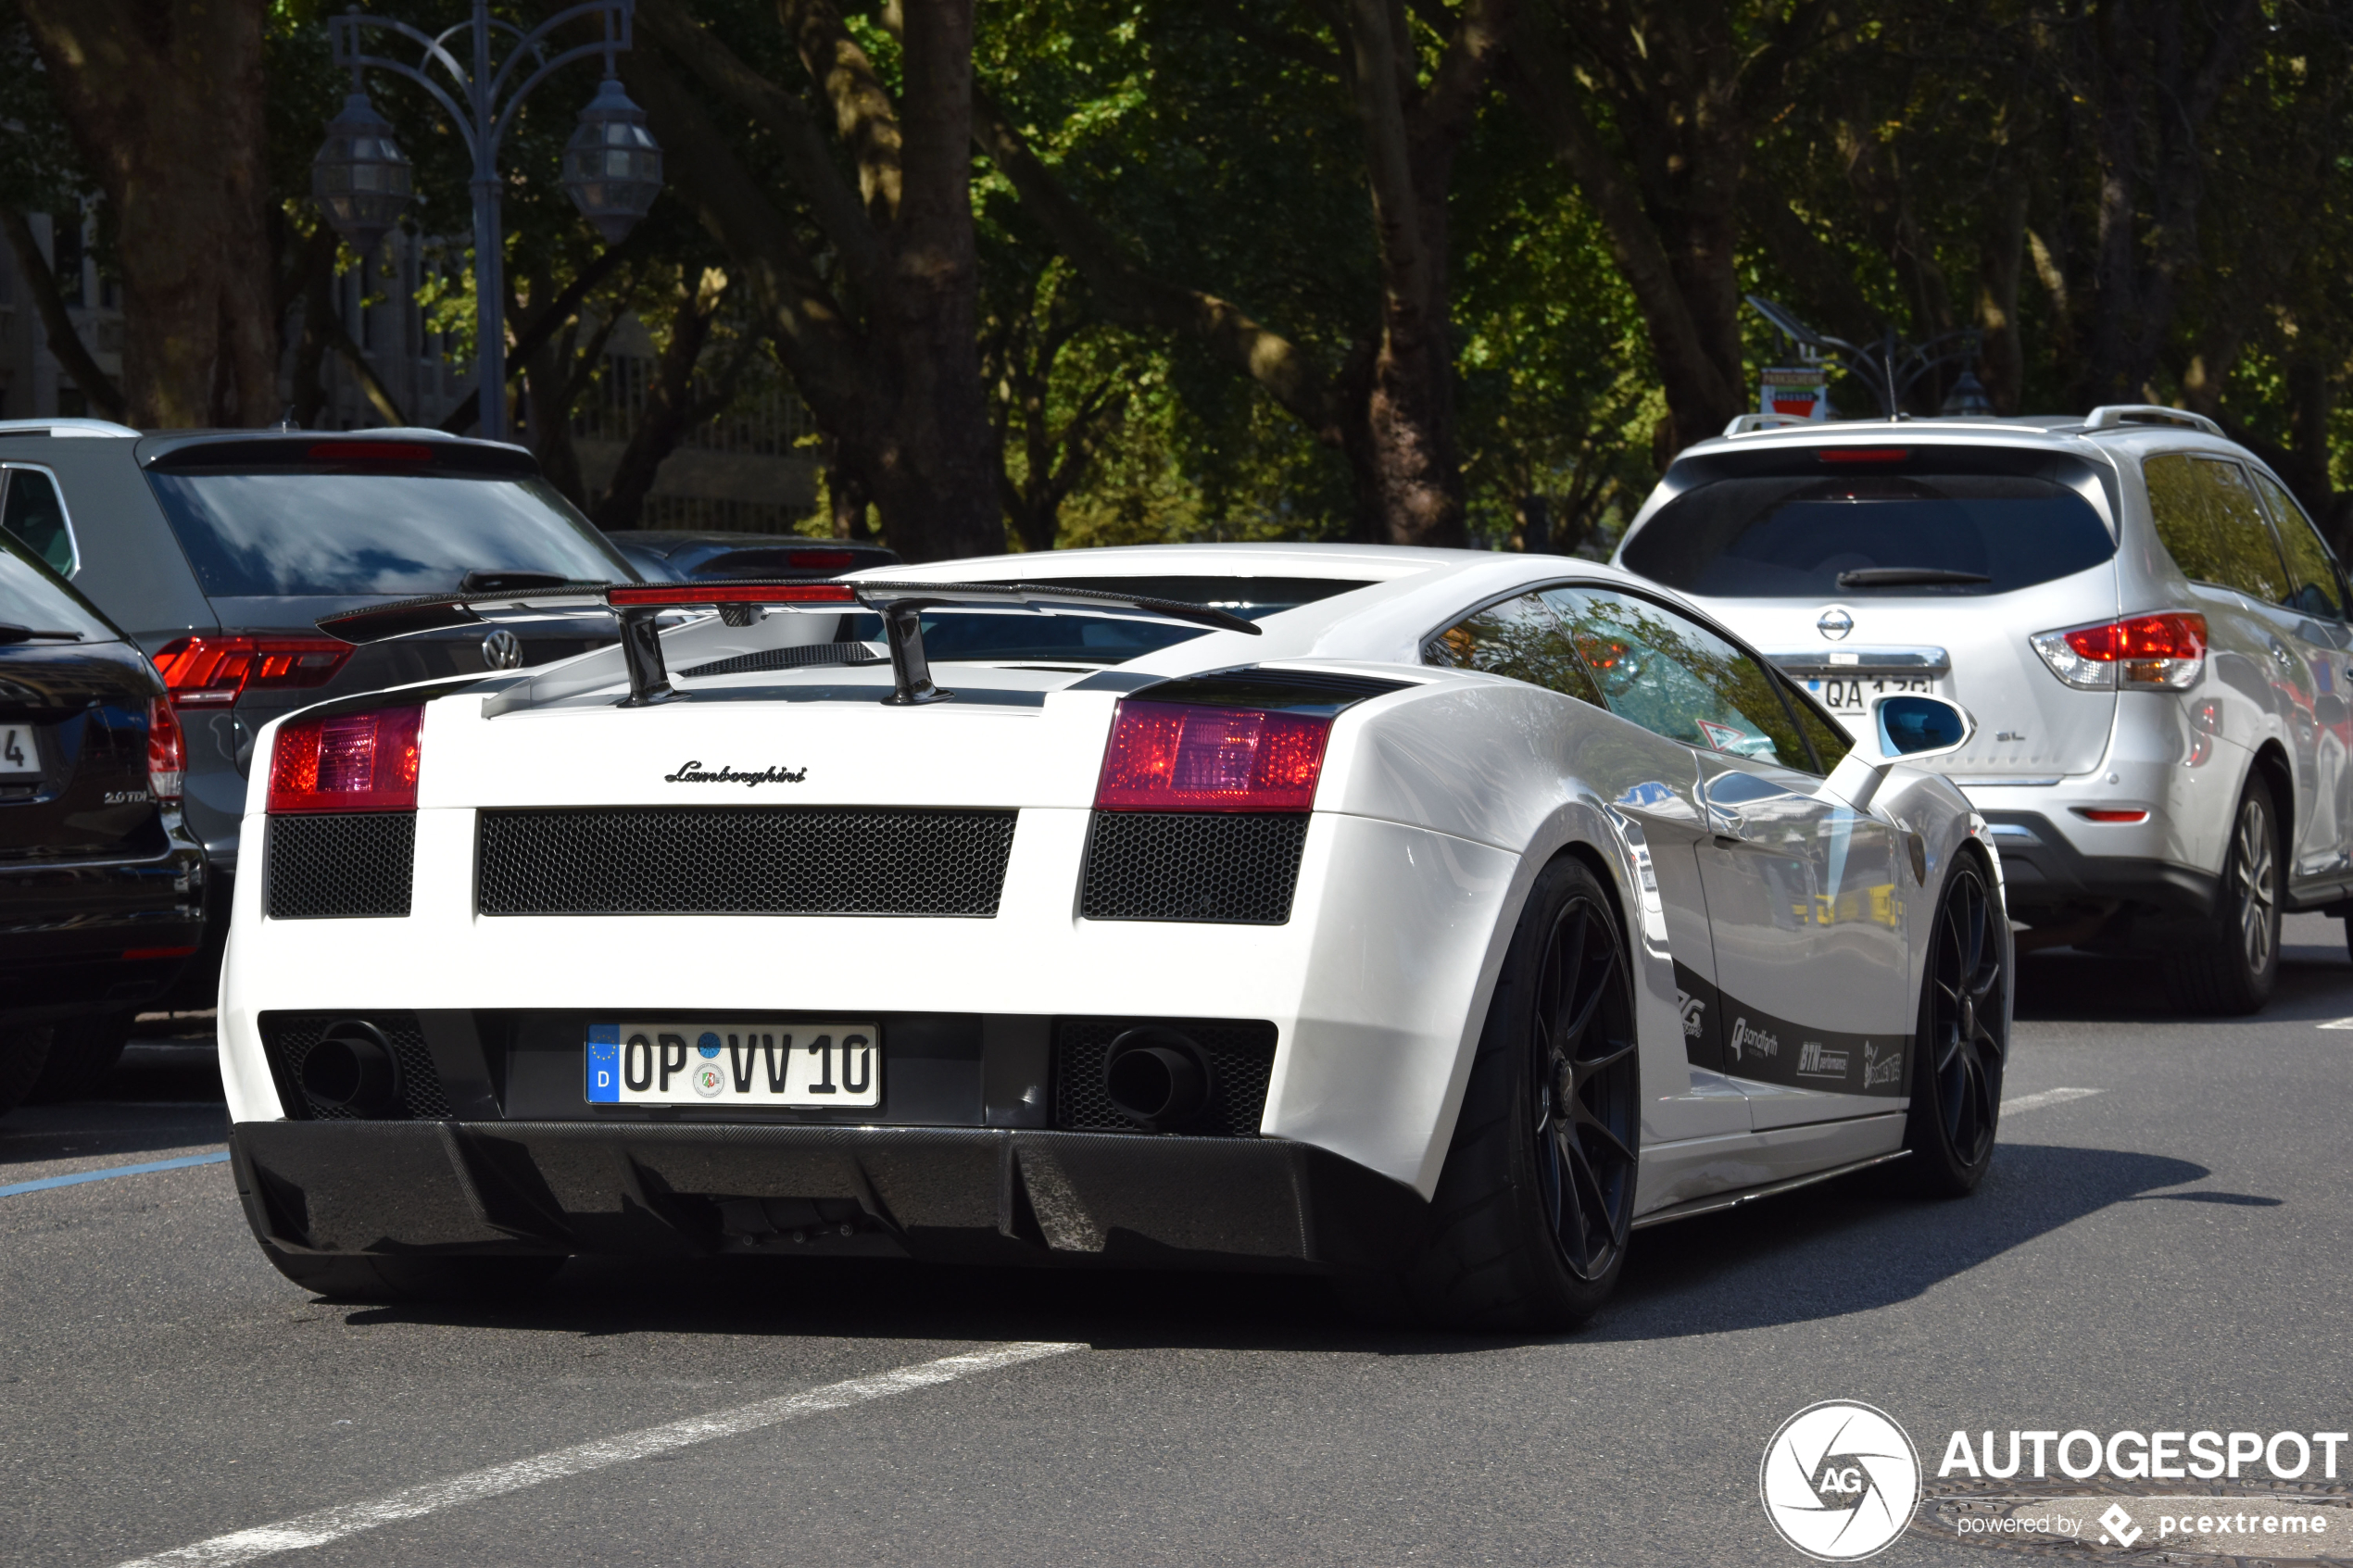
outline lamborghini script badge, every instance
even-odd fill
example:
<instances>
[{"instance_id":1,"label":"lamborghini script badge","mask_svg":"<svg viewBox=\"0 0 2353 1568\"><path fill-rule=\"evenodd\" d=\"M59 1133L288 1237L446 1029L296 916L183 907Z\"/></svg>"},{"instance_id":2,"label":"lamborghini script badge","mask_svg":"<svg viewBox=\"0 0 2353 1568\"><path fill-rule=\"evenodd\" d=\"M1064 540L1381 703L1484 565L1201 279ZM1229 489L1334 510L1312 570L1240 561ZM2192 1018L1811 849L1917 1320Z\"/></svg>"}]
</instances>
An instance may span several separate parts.
<instances>
[{"instance_id":1,"label":"lamborghini script badge","mask_svg":"<svg viewBox=\"0 0 2353 1568\"><path fill-rule=\"evenodd\" d=\"M709 771L699 759L687 761L677 771L664 776L664 783L724 784L756 786L767 784L799 784L806 778L807 769L790 770L772 766L762 771L737 771L726 764Z\"/></svg>"}]
</instances>

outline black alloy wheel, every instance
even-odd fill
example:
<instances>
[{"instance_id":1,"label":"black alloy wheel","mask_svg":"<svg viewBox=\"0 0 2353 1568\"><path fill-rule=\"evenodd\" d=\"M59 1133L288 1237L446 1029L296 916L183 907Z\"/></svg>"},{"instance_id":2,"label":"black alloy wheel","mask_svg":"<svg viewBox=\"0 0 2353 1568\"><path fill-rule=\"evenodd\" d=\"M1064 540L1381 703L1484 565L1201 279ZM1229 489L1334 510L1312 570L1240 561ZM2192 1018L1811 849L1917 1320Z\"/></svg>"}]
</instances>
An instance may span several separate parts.
<instances>
[{"instance_id":1,"label":"black alloy wheel","mask_svg":"<svg viewBox=\"0 0 2353 1568\"><path fill-rule=\"evenodd\" d=\"M1610 888L1586 862L1565 854L1538 873L1514 928L1474 1058L1426 1229L1394 1267L1341 1275L1341 1296L1353 1311L1386 1322L1415 1321L1483 1331L1549 1332L1573 1327L1593 1315L1613 1289L1626 1257L1636 1189L1642 1106L1631 961Z\"/></svg>"},{"instance_id":2,"label":"black alloy wheel","mask_svg":"<svg viewBox=\"0 0 2353 1568\"><path fill-rule=\"evenodd\" d=\"M1636 1041L1631 997L1613 919L1595 898L1582 893L1569 901L1554 922L1530 1022L1530 1095L1539 1189L1548 1224L1567 1269L1579 1280L1592 1283L1608 1277L1625 1248L1630 1223L1637 1173Z\"/></svg>"},{"instance_id":3,"label":"black alloy wheel","mask_svg":"<svg viewBox=\"0 0 2353 1568\"><path fill-rule=\"evenodd\" d=\"M2213 915L2187 950L2164 955L2167 994L2179 1010L2195 1015L2227 1016L2258 1012L2269 1000L2276 983L2281 936L2281 837L2271 790L2262 772L2251 772L2235 816Z\"/></svg>"},{"instance_id":4,"label":"black alloy wheel","mask_svg":"<svg viewBox=\"0 0 2353 1568\"><path fill-rule=\"evenodd\" d=\"M1906 1141L1922 1186L1941 1196L1962 1196L1974 1189L1991 1160L1997 1128L2009 1028L2010 958L2006 915L1977 859L1964 855L1955 864L1932 923Z\"/></svg>"}]
</instances>

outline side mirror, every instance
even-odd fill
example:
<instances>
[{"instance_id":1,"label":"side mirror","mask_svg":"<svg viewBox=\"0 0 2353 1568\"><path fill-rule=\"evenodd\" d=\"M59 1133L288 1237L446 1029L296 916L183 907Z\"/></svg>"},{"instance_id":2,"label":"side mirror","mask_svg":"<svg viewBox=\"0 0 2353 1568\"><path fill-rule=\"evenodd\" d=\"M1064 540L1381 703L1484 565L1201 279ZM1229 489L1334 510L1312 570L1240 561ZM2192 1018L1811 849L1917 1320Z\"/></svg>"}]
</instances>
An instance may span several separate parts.
<instances>
[{"instance_id":1,"label":"side mirror","mask_svg":"<svg viewBox=\"0 0 2353 1568\"><path fill-rule=\"evenodd\" d=\"M1866 809L1891 768L1899 763L1919 763L1959 751L1966 746L1977 729L1972 715L1948 699L1918 694L1881 696L1872 704L1871 738L1860 741L1832 771L1828 784L1858 809Z\"/></svg>"},{"instance_id":2,"label":"side mirror","mask_svg":"<svg viewBox=\"0 0 2353 1568\"><path fill-rule=\"evenodd\" d=\"M1873 721L1881 755L1887 759L1915 760L1954 753L1965 746L1975 730L1972 717L1957 704L1937 696L1908 694L1881 696L1873 704Z\"/></svg>"}]
</instances>

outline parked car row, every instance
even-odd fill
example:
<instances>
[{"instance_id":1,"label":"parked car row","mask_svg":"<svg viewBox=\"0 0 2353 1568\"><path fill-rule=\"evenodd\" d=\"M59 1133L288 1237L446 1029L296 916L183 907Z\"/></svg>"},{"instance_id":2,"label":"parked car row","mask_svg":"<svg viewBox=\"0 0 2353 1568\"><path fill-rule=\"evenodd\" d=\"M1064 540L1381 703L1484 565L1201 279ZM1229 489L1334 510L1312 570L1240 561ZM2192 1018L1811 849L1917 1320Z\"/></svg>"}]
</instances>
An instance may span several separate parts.
<instances>
[{"instance_id":1,"label":"parked car row","mask_svg":"<svg viewBox=\"0 0 2353 1568\"><path fill-rule=\"evenodd\" d=\"M101 420L0 421L0 1106L84 1092L112 1067L142 1007L210 1008L227 933L255 737L271 720L297 708L398 684L542 665L611 643L609 616L552 614L493 633L427 634L365 649L320 633L315 622L333 612L418 595L736 574L824 576L897 558L875 546L705 533L635 533L609 541L554 490L523 450L421 431L142 433Z\"/></svg>"}]
</instances>

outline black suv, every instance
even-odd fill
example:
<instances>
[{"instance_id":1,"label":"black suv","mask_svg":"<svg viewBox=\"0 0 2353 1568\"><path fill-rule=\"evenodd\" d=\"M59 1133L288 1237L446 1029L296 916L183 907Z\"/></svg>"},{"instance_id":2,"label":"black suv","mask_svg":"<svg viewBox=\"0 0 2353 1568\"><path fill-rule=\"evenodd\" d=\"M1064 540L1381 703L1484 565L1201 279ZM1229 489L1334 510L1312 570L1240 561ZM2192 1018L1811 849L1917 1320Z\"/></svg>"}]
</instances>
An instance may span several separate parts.
<instances>
[{"instance_id":1,"label":"black suv","mask_svg":"<svg viewBox=\"0 0 2353 1568\"><path fill-rule=\"evenodd\" d=\"M23 545L0 533L0 1111L35 1092L57 1098L83 1090L113 1065L136 1010L163 995L197 950L204 915L205 859L182 817L182 734L151 663L101 613Z\"/></svg>"},{"instance_id":2,"label":"black suv","mask_svg":"<svg viewBox=\"0 0 2353 1568\"><path fill-rule=\"evenodd\" d=\"M543 477L522 448L409 429L363 432L252 431L147 433L96 420L0 421L0 529L16 534L124 630L152 658L165 679L186 737L186 816L210 859L209 925L203 951L171 998L183 1008L212 1006L255 738L267 721L299 706L385 686L551 662L611 642L610 616L550 617L510 629L429 633L360 649L320 634L314 621L331 612L420 595L542 587L563 581L636 582L642 578Z\"/></svg>"}]
</instances>

